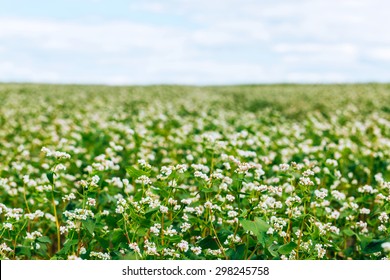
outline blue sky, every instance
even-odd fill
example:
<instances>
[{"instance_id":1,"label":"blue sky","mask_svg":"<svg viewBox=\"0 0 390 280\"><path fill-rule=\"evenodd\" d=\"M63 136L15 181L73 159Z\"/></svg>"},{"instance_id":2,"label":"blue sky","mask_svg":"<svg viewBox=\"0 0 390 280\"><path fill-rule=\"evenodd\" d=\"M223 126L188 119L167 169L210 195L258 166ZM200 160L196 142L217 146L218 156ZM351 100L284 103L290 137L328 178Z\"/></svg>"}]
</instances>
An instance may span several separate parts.
<instances>
[{"instance_id":1,"label":"blue sky","mask_svg":"<svg viewBox=\"0 0 390 280\"><path fill-rule=\"evenodd\" d=\"M6 1L0 0L0 81L5 82L91 83L106 84L227 84L292 82L296 83L367 82L390 82L390 18L387 14L390 9L390 1L382 0L234 0L195 0L136 1L62 0L41 1L21 0Z\"/></svg>"}]
</instances>

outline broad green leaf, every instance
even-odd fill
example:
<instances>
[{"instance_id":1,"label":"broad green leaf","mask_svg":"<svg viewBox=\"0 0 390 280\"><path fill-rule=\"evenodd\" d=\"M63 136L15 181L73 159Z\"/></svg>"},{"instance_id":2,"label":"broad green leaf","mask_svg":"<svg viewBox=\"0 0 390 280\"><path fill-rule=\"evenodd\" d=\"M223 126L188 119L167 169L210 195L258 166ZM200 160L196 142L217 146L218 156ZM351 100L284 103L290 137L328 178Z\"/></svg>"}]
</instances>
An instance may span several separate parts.
<instances>
[{"instance_id":1,"label":"broad green leaf","mask_svg":"<svg viewBox=\"0 0 390 280\"><path fill-rule=\"evenodd\" d=\"M275 257L279 256L278 252L276 251L278 251L278 247L280 247L276 244L273 244L269 246L268 249L268 250L273 257Z\"/></svg>"},{"instance_id":2,"label":"broad green leaf","mask_svg":"<svg viewBox=\"0 0 390 280\"><path fill-rule=\"evenodd\" d=\"M255 217L255 222L258 227L259 227L262 232L267 232L270 227L270 225L263 220L258 217Z\"/></svg>"},{"instance_id":3,"label":"broad green leaf","mask_svg":"<svg viewBox=\"0 0 390 280\"><path fill-rule=\"evenodd\" d=\"M78 244L79 241L76 239L74 240L68 240L64 243L64 247L72 247L70 246L74 245Z\"/></svg>"},{"instance_id":4,"label":"broad green leaf","mask_svg":"<svg viewBox=\"0 0 390 280\"><path fill-rule=\"evenodd\" d=\"M385 242L387 241L385 240L376 240L374 239L363 248L363 253L368 254L370 254L382 251L383 249L381 245Z\"/></svg>"},{"instance_id":5,"label":"broad green leaf","mask_svg":"<svg viewBox=\"0 0 390 280\"><path fill-rule=\"evenodd\" d=\"M214 250L219 249L218 243L217 243L215 239L210 236L207 236L198 242L199 246L201 246L203 248L208 248Z\"/></svg>"},{"instance_id":6,"label":"broad green leaf","mask_svg":"<svg viewBox=\"0 0 390 280\"><path fill-rule=\"evenodd\" d=\"M51 172L46 173L46 175L48 179L51 184L54 184L54 172L50 171Z\"/></svg>"},{"instance_id":7,"label":"broad green leaf","mask_svg":"<svg viewBox=\"0 0 390 280\"><path fill-rule=\"evenodd\" d=\"M46 236L42 236L42 237L37 238L37 241L43 243L52 243L51 239L50 238Z\"/></svg>"},{"instance_id":8,"label":"broad green leaf","mask_svg":"<svg viewBox=\"0 0 390 280\"><path fill-rule=\"evenodd\" d=\"M267 230L271 227L266 222L261 219L257 217L253 221L242 219L240 219L240 221L242 225L245 230L252 231L255 235L260 232L267 232Z\"/></svg>"},{"instance_id":9,"label":"broad green leaf","mask_svg":"<svg viewBox=\"0 0 390 280\"><path fill-rule=\"evenodd\" d=\"M26 256L30 258L31 256L31 251L30 247L24 246L18 246L20 247L16 247L15 253L19 256L22 255Z\"/></svg>"},{"instance_id":10,"label":"broad green leaf","mask_svg":"<svg viewBox=\"0 0 390 280\"><path fill-rule=\"evenodd\" d=\"M243 225L244 230L250 231L258 238L258 242L262 244L264 247L267 236L266 232L271 227L266 222L261 219L257 217L253 221L242 219L240 220L242 227Z\"/></svg>"},{"instance_id":11,"label":"broad green leaf","mask_svg":"<svg viewBox=\"0 0 390 280\"><path fill-rule=\"evenodd\" d=\"M244 259L246 246L245 244L242 244L237 246L234 248L230 248L228 251L227 249L226 255L230 258L228 259L235 260L242 260Z\"/></svg>"},{"instance_id":12,"label":"broad green leaf","mask_svg":"<svg viewBox=\"0 0 390 280\"><path fill-rule=\"evenodd\" d=\"M219 247L215 237L210 235L208 235L208 236L200 240L198 243L202 248L209 248L215 250L215 249L219 249ZM224 230L222 230L217 234L220 242L223 243L232 232Z\"/></svg>"},{"instance_id":13,"label":"broad green leaf","mask_svg":"<svg viewBox=\"0 0 390 280\"><path fill-rule=\"evenodd\" d=\"M114 229L114 232L113 230L111 237L111 242L112 240L113 244L117 244L121 241L123 240L124 241L126 240L125 233L122 229Z\"/></svg>"},{"instance_id":14,"label":"broad green leaf","mask_svg":"<svg viewBox=\"0 0 390 280\"><path fill-rule=\"evenodd\" d=\"M278 251L280 254L284 254L285 255L291 253L291 251L293 251L297 246L298 245L294 242L290 242L290 243L283 245L280 247L279 247Z\"/></svg>"},{"instance_id":15,"label":"broad green leaf","mask_svg":"<svg viewBox=\"0 0 390 280\"><path fill-rule=\"evenodd\" d=\"M211 188L202 188L199 190L205 193L211 193L215 191Z\"/></svg>"},{"instance_id":16,"label":"broad green leaf","mask_svg":"<svg viewBox=\"0 0 390 280\"><path fill-rule=\"evenodd\" d=\"M355 235L355 231L354 233L351 229L345 229L342 231L345 235L350 236L351 236Z\"/></svg>"},{"instance_id":17,"label":"broad green leaf","mask_svg":"<svg viewBox=\"0 0 390 280\"><path fill-rule=\"evenodd\" d=\"M84 229L85 227L92 236L95 228L95 221L91 219L86 219L88 220L83 220L82 223L84 227Z\"/></svg>"},{"instance_id":18,"label":"broad green leaf","mask_svg":"<svg viewBox=\"0 0 390 280\"><path fill-rule=\"evenodd\" d=\"M149 176L149 172L148 172L141 170L138 169L132 166L128 166L127 168L126 166L126 171L130 177L136 178L135 179L140 177L141 176L146 175L144 176Z\"/></svg>"}]
</instances>

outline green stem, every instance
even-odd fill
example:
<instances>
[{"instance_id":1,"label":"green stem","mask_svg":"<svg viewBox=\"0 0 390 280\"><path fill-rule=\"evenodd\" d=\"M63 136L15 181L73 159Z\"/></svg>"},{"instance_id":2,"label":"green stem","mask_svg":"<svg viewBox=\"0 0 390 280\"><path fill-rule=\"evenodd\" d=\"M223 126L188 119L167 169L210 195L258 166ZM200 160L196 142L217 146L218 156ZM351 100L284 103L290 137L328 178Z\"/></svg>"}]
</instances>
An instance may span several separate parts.
<instances>
[{"instance_id":1,"label":"green stem","mask_svg":"<svg viewBox=\"0 0 390 280\"><path fill-rule=\"evenodd\" d=\"M217 244L221 251L225 259L228 260L228 257L226 255L223 247L222 244L219 239L216 231L212 222L210 221L212 231L214 231L214 234L216 239L215 239L217 243Z\"/></svg>"},{"instance_id":2,"label":"green stem","mask_svg":"<svg viewBox=\"0 0 390 280\"><path fill-rule=\"evenodd\" d=\"M15 253L16 248L17 244L17 241L19 236L21 232L24 228L26 225L28 221L25 221L25 222L22 227L17 234L14 241L14 255Z\"/></svg>"},{"instance_id":3,"label":"green stem","mask_svg":"<svg viewBox=\"0 0 390 280\"><path fill-rule=\"evenodd\" d=\"M55 201L54 192L54 184L52 184L52 202L55 219L57 232L57 250L58 252L61 248L60 231L60 227L57 213Z\"/></svg>"},{"instance_id":4,"label":"green stem","mask_svg":"<svg viewBox=\"0 0 390 280\"><path fill-rule=\"evenodd\" d=\"M32 213L31 212L29 208L26 196L26 187L24 183L23 189L23 193L24 199L28 213Z\"/></svg>"},{"instance_id":5,"label":"green stem","mask_svg":"<svg viewBox=\"0 0 390 280\"><path fill-rule=\"evenodd\" d=\"M125 235L127 239L129 245L131 243L128 232L127 227L127 222L125 217L124 214L122 214L123 220L124 221Z\"/></svg>"}]
</instances>

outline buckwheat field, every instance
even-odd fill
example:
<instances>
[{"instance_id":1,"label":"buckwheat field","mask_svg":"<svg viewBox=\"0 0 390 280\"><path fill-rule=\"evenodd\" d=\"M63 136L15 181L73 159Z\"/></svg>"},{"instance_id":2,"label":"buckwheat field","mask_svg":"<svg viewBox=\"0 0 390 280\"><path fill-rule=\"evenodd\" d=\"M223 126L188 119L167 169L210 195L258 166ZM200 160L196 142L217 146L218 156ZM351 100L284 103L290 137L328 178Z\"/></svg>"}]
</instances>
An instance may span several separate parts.
<instances>
[{"instance_id":1,"label":"buckwheat field","mask_svg":"<svg viewBox=\"0 0 390 280\"><path fill-rule=\"evenodd\" d=\"M297 85L202 87L165 86L133 87L30 85L0 85L0 259L7 259L240 259L388 259L390 253L390 85L380 84L352 85Z\"/></svg>"}]
</instances>

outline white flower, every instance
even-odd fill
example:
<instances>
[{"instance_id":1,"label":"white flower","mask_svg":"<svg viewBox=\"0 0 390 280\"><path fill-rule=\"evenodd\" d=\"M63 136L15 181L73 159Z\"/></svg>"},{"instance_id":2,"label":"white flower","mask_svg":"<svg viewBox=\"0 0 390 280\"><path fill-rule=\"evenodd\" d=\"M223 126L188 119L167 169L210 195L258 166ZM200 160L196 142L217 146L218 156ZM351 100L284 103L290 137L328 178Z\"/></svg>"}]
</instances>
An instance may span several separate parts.
<instances>
[{"instance_id":1,"label":"white flower","mask_svg":"<svg viewBox=\"0 0 390 280\"><path fill-rule=\"evenodd\" d=\"M160 232L161 226L160 224L155 224L154 226L150 227L150 232L157 236L158 236Z\"/></svg>"},{"instance_id":2,"label":"white flower","mask_svg":"<svg viewBox=\"0 0 390 280\"><path fill-rule=\"evenodd\" d=\"M2 243L1 245L0 243L0 253L7 252L12 252L13 250L9 247L8 247L6 243Z\"/></svg>"},{"instance_id":3,"label":"white flower","mask_svg":"<svg viewBox=\"0 0 390 280\"><path fill-rule=\"evenodd\" d=\"M312 170L309 169L305 171L301 174L306 177L307 177L311 176L315 174Z\"/></svg>"},{"instance_id":4,"label":"white flower","mask_svg":"<svg viewBox=\"0 0 390 280\"><path fill-rule=\"evenodd\" d=\"M157 251L156 244L154 242L150 242L147 240L145 240L145 244L144 247L146 251L144 252L148 255L155 255L159 256L159 253Z\"/></svg>"},{"instance_id":5,"label":"white flower","mask_svg":"<svg viewBox=\"0 0 390 280\"><path fill-rule=\"evenodd\" d=\"M271 226L267 231L266 233L272 235L274 232L274 230Z\"/></svg>"},{"instance_id":6,"label":"white flower","mask_svg":"<svg viewBox=\"0 0 390 280\"><path fill-rule=\"evenodd\" d=\"M136 183L145 184L143 185L148 185L152 184L152 182L149 177L148 177L144 175L141 176L137 178L139 179L135 180Z\"/></svg>"},{"instance_id":7,"label":"white flower","mask_svg":"<svg viewBox=\"0 0 390 280\"><path fill-rule=\"evenodd\" d=\"M200 255L202 251L202 248L200 247L191 247L191 251L196 255Z\"/></svg>"},{"instance_id":8,"label":"white flower","mask_svg":"<svg viewBox=\"0 0 390 280\"><path fill-rule=\"evenodd\" d=\"M229 211L228 212L227 214L229 215L227 216L232 218L237 216L238 214L239 213L233 210Z\"/></svg>"},{"instance_id":9,"label":"white flower","mask_svg":"<svg viewBox=\"0 0 390 280\"><path fill-rule=\"evenodd\" d=\"M69 195L66 195L63 197L62 198L63 201L69 201L76 198L74 193L70 193Z\"/></svg>"},{"instance_id":10,"label":"white flower","mask_svg":"<svg viewBox=\"0 0 390 280\"><path fill-rule=\"evenodd\" d=\"M180 250L184 252L187 252L189 248L188 242L184 240L181 241L181 242L177 244L177 246L179 249Z\"/></svg>"},{"instance_id":11,"label":"white flower","mask_svg":"<svg viewBox=\"0 0 390 280\"><path fill-rule=\"evenodd\" d=\"M111 259L111 257L108 253L96 252L92 251L90 254L91 257L96 257L103 260L107 260Z\"/></svg>"},{"instance_id":12,"label":"white flower","mask_svg":"<svg viewBox=\"0 0 390 280\"><path fill-rule=\"evenodd\" d=\"M315 184L309 179L311 178L305 177L300 177L300 184L303 185L308 186L312 186Z\"/></svg>"},{"instance_id":13,"label":"white flower","mask_svg":"<svg viewBox=\"0 0 390 280\"><path fill-rule=\"evenodd\" d=\"M81 255L86 253L88 251L84 248L86 247L81 247L80 249L80 253Z\"/></svg>"},{"instance_id":14,"label":"white flower","mask_svg":"<svg viewBox=\"0 0 390 280\"><path fill-rule=\"evenodd\" d=\"M48 157L54 156L55 157L58 159L70 159L71 157L68 153L57 151L53 151L45 147L42 147L41 152L42 152Z\"/></svg>"},{"instance_id":15,"label":"white flower","mask_svg":"<svg viewBox=\"0 0 390 280\"><path fill-rule=\"evenodd\" d=\"M381 247L383 248L384 252L390 252L390 242L385 242L383 243L382 243Z\"/></svg>"},{"instance_id":16,"label":"white flower","mask_svg":"<svg viewBox=\"0 0 390 280\"><path fill-rule=\"evenodd\" d=\"M66 166L60 163L61 164L57 164L54 168L54 172L57 172L62 170L66 170Z\"/></svg>"},{"instance_id":17,"label":"white flower","mask_svg":"<svg viewBox=\"0 0 390 280\"><path fill-rule=\"evenodd\" d=\"M31 233L29 232L26 233L26 239L29 240L35 240L37 238L42 237L42 233L38 232L39 231L35 231Z\"/></svg>"},{"instance_id":18,"label":"white flower","mask_svg":"<svg viewBox=\"0 0 390 280\"><path fill-rule=\"evenodd\" d=\"M235 197L233 195L229 194L227 196L226 194L226 199L231 202L235 200Z\"/></svg>"},{"instance_id":19,"label":"white flower","mask_svg":"<svg viewBox=\"0 0 390 280\"><path fill-rule=\"evenodd\" d=\"M189 228L190 230L191 225L189 223L185 222L180 226L182 232L186 232Z\"/></svg>"},{"instance_id":20,"label":"white flower","mask_svg":"<svg viewBox=\"0 0 390 280\"><path fill-rule=\"evenodd\" d=\"M13 229L13 225L10 223L3 223L4 230L5 229L12 230Z\"/></svg>"},{"instance_id":21,"label":"white flower","mask_svg":"<svg viewBox=\"0 0 390 280\"><path fill-rule=\"evenodd\" d=\"M94 175L91 179L91 182L95 185L97 185L100 180L100 177L98 175Z\"/></svg>"},{"instance_id":22,"label":"white flower","mask_svg":"<svg viewBox=\"0 0 390 280\"><path fill-rule=\"evenodd\" d=\"M161 213L166 214L164 213L168 213L168 209L169 211L168 207L161 205L159 209Z\"/></svg>"},{"instance_id":23,"label":"white flower","mask_svg":"<svg viewBox=\"0 0 390 280\"><path fill-rule=\"evenodd\" d=\"M226 245L230 244L231 243L239 243L243 240L237 235L232 234L228 236L224 243Z\"/></svg>"},{"instance_id":24,"label":"white flower","mask_svg":"<svg viewBox=\"0 0 390 280\"><path fill-rule=\"evenodd\" d=\"M326 249L323 248L322 244L317 244L316 243L315 248L317 251L318 258L322 259L325 255L326 253Z\"/></svg>"},{"instance_id":25,"label":"white flower","mask_svg":"<svg viewBox=\"0 0 390 280\"><path fill-rule=\"evenodd\" d=\"M381 224L378 228L378 230L384 232L388 229L387 228L386 226L382 224L382 226Z\"/></svg>"},{"instance_id":26,"label":"white flower","mask_svg":"<svg viewBox=\"0 0 390 280\"><path fill-rule=\"evenodd\" d=\"M165 230L164 229L164 234L172 237L173 236L177 235L177 231L174 229L173 229L172 225L170 226Z\"/></svg>"},{"instance_id":27,"label":"white flower","mask_svg":"<svg viewBox=\"0 0 390 280\"><path fill-rule=\"evenodd\" d=\"M281 171L287 171L288 170L290 166L288 164L284 163L282 164L280 164L279 167Z\"/></svg>"},{"instance_id":28,"label":"white flower","mask_svg":"<svg viewBox=\"0 0 390 280\"><path fill-rule=\"evenodd\" d=\"M382 212L382 214L381 212L378 218L379 219L381 223L385 223L388 222L389 218L389 217L386 212Z\"/></svg>"},{"instance_id":29,"label":"white flower","mask_svg":"<svg viewBox=\"0 0 390 280\"><path fill-rule=\"evenodd\" d=\"M328 190L323 188L319 189L321 190L315 190L314 192L316 197L320 199L324 199L328 194Z\"/></svg>"},{"instance_id":30,"label":"white flower","mask_svg":"<svg viewBox=\"0 0 390 280\"><path fill-rule=\"evenodd\" d=\"M370 213L370 209L365 208L361 208L360 211L361 214L369 214Z\"/></svg>"},{"instance_id":31,"label":"white flower","mask_svg":"<svg viewBox=\"0 0 390 280\"><path fill-rule=\"evenodd\" d=\"M91 206L95 206L96 204L96 200L92 198L88 198L87 200L87 204Z\"/></svg>"},{"instance_id":32,"label":"white flower","mask_svg":"<svg viewBox=\"0 0 390 280\"><path fill-rule=\"evenodd\" d=\"M209 179L209 177L205 174L199 171L195 171L194 174L195 177L198 177L206 181L210 180Z\"/></svg>"},{"instance_id":33,"label":"white flower","mask_svg":"<svg viewBox=\"0 0 390 280\"><path fill-rule=\"evenodd\" d=\"M140 250L138 244L134 242L135 243L130 243L129 246L129 248L133 250L139 254L140 254Z\"/></svg>"}]
</instances>

